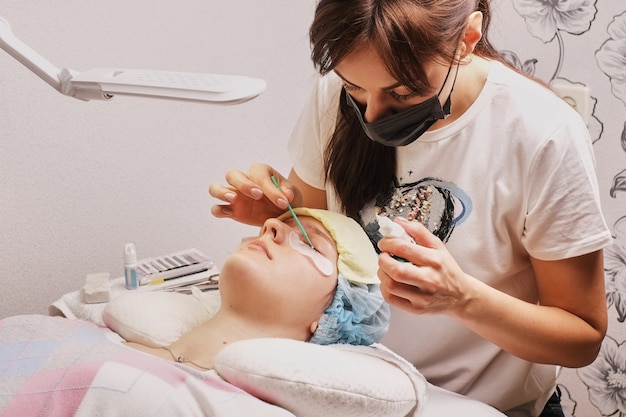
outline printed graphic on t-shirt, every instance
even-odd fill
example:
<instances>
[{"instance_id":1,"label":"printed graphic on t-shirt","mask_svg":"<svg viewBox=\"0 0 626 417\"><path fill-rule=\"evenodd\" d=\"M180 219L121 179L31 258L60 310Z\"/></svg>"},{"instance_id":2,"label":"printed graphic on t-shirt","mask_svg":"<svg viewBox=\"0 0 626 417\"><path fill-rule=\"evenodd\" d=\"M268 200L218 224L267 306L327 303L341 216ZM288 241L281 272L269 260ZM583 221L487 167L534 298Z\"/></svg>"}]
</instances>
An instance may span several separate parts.
<instances>
[{"instance_id":1,"label":"printed graphic on t-shirt","mask_svg":"<svg viewBox=\"0 0 626 417\"><path fill-rule=\"evenodd\" d=\"M424 225L435 235L445 243L450 237L456 225L460 224L470 215L472 208L472 202L468 195L453 183L434 178L425 178L418 181L394 186L393 190L386 196L379 198L376 202L376 209L377 214L388 217L392 219L399 216L403 217L412 221L418 221ZM378 232L378 227L362 215L364 227L373 242L377 242L382 237Z\"/></svg>"}]
</instances>

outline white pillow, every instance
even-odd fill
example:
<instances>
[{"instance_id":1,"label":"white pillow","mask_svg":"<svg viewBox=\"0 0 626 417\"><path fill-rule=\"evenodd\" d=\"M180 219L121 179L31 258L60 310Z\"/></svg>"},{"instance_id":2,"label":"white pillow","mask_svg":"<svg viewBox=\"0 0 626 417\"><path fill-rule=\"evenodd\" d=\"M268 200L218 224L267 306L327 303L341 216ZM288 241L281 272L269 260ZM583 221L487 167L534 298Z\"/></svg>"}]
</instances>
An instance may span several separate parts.
<instances>
[{"instance_id":1,"label":"white pillow","mask_svg":"<svg viewBox=\"0 0 626 417\"><path fill-rule=\"evenodd\" d=\"M379 417L406 416L417 404L415 387L405 372L398 367L379 358L329 346L324 346L287 339L253 339L234 343L224 348L215 358L214 365L219 375L227 381L261 399L280 406L300 417L338 416Z\"/></svg>"},{"instance_id":2,"label":"white pillow","mask_svg":"<svg viewBox=\"0 0 626 417\"><path fill-rule=\"evenodd\" d=\"M190 294L182 294L173 292L149 291L136 290L117 297L108 303L103 312L102 317L106 326L118 334L127 341L135 342L154 347L167 346L180 338L183 334L212 317L219 307L220 302L218 291L210 291L203 293L198 290Z\"/></svg>"}]
</instances>

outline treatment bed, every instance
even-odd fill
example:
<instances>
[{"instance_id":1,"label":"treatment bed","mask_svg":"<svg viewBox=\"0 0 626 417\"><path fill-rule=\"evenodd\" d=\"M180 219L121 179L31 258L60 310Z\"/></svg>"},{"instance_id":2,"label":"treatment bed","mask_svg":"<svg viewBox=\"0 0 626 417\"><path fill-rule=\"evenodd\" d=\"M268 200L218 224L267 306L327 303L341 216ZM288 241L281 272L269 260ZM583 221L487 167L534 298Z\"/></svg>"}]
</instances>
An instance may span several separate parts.
<instances>
[{"instance_id":1,"label":"treatment bed","mask_svg":"<svg viewBox=\"0 0 626 417\"><path fill-rule=\"evenodd\" d=\"M219 306L219 290L186 294L172 292L126 291L122 281L113 280L110 303L83 304L80 290L65 295L50 306L49 316L39 315L14 316L0 320L0 417L19 416L210 416L264 416L273 417L344 416L375 417L430 416L501 417L505 415L486 405L430 385L414 367L384 346L318 345L286 339L253 339L228 345L215 357L214 370L202 372L182 364L167 361L125 346L121 341L128 340L156 346L169 344L188 329L211 316Z\"/></svg>"}]
</instances>

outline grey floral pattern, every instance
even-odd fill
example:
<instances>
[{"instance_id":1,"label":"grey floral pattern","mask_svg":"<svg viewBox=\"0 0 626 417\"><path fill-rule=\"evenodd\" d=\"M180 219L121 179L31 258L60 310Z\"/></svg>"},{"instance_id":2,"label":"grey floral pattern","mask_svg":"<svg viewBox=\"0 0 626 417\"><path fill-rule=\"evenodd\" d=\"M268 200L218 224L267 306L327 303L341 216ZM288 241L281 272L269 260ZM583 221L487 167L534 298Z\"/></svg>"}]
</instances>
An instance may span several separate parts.
<instances>
[{"instance_id":1,"label":"grey floral pattern","mask_svg":"<svg viewBox=\"0 0 626 417\"><path fill-rule=\"evenodd\" d=\"M564 54L564 45L561 31L576 35L581 35L589 30L597 12L595 5L596 0L552 0L548 1L542 0L513 0L514 7L524 19L530 34L536 37L545 43L551 42L556 38L559 46L559 58L557 66L551 81L558 77L562 69Z\"/></svg>"},{"instance_id":2,"label":"grey floral pattern","mask_svg":"<svg viewBox=\"0 0 626 417\"><path fill-rule=\"evenodd\" d=\"M551 85L560 84L585 84L573 81L561 76L562 69L566 53L562 35L562 32L575 35L581 35L589 30L597 13L596 0L547 1L539 0L513 0L513 4L516 10L523 18L531 35L548 44L557 39L559 50L558 60L552 76L548 81ZM520 70L530 75L534 75L538 59L534 58L522 62L513 51L504 51L504 57ZM595 115L596 98L592 97L592 116L589 122L589 128L593 142L599 140L603 131L603 124Z\"/></svg>"},{"instance_id":3,"label":"grey floral pattern","mask_svg":"<svg viewBox=\"0 0 626 417\"><path fill-rule=\"evenodd\" d=\"M614 243L604 251L604 262L606 285L606 294L608 307L614 306L617 313L617 318L620 323L626 321L626 217L622 217L614 225Z\"/></svg>"},{"instance_id":4,"label":"grey floral pattern","mask_svg":"<svg viewBox=\"0 0 626 417\"><path fill-rule=\"evenodd\" d=\"M613 182L610 192L611 197L615 198L617 196L617 192L620 191L626 191L626 169L619 173L615 176ZM626 125L625 128L624 132L626 132Z\"/></svg>"},{"instance_id":5,"label":"grey floral pattern","mask_svg":"<svg viewBox=\"0 0 626 417\"><path fill-rule=\"evenodd\" d=\"M626 12L615 17L607 29L610 38L606 40L596 53L596 58L598 66L610 79L612 93L626 105Z\"/></svg>"},{"instance_id":6,"label":"grey floral pattern","mask_svg":"<svg viewBox=\"0 0 626 417\"><path fill-rule=\"evenodd\" d=\"M565 416L572 417L576 417L576 412L577 404L575 400L573 399L571 394L567 387L566 387L558 383L558 388L561 393L561 405Z\"/></svg>"},{"instance_id":7,"label":"grey floral pattern","mask_svg":"<svg viewBox=\"0 0 626 417\"><path fill-rule=\"evenodd\" d=\"M513 0L514 7L521 16L525 19L529 32L534 36L546 43L550 42L558 35L561 30L575 35L579 35L589 30L592 21L594 20L597 10L595 6L597 0L552 0L548 1L544 0Z\"/></svg>"},{"instance_id":8,"label":"grey floral pattern","mask_svg":"<svg viewBox=\"0 0 626 417\"><path fill-rule=\"evenodd\" d=\"M600 352L596 360L589 366L579 370L578 374L583 382L587 387L591 403L601 412L603 416L609 416L616 415L620 417L626 416L626 346L625 342L619 343L611 337L607 336L604 341Z\"/></svg>"},{"instance_id":9,"label":"grey floral pattern","mask_svg":"<svg viewBox=\"0 0 626 417\"><path fill-rule=\"evenodd\" d=\"M562 393L561 400L565 416L572 417L579 415L587 417L607 416L626 417L626 284L626 204L624 200L626 189L626 70L626 0L599 2L595 0L509 0L515 18L525 26L527 33L512 33L505 35L511 40L503 52L507 60L521 71L532 76L539 74L552 74L543 80L551 85L560 84L587 85L579 77L583 74L587 81L593 81L592 114L588 127L595 147L600 146L607 149L604 154L596 152L601 189L606 190L602 196L604 210L613 221L613 244L604 250L604 264L607 308L611 319L608 331L598 356L590 366L562 373L558 386ZM532 49L532 57L520 55L518 48L525 42L537 44L537 40L545 46ZM571 62L584 62L587 66L583 68ZM608 184L607 178L612 178L612 183Z\"/></svg>"}]
</instances>

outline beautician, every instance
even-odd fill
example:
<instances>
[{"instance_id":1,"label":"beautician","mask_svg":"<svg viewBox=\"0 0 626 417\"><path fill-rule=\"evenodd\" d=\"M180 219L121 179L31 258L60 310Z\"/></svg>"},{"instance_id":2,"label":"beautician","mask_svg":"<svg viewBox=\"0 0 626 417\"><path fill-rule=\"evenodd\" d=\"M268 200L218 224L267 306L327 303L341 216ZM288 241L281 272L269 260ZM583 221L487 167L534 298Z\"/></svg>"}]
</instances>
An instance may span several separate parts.
<instances>
[{"instance_id":1,"label":"beautician","mask_svg":"<svg viewBox=\"0 0 626 417\"><path fill-rule=\"evenodd\" d=\"M294 166L287 179L267 165L253 165L247 172L232 170L226 174L226 184L211 184L210 194L225 203L211 208L214 215L256 225L284 211L288 204L342 211L359 221L381 253L378 272L384 297L393 307L391 329L383 342L415 365L431 383L487 403L512 416L563 416L555 390L558 367L582 367L594 361L607 327L602 249L612 241L600 208L592 145L585 125L577 113L542 84L510 68L486 38L491 15L488 0L320 0L310 30L312 58L321 75L288 144ZM379 236L376 214L393 218L412 236L415 243ZM272 184L271 175L279 179L280 191ZM401 263L389 254L407 259Z\"/></svg>"}]
</instances>

